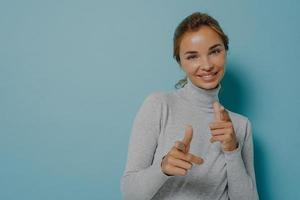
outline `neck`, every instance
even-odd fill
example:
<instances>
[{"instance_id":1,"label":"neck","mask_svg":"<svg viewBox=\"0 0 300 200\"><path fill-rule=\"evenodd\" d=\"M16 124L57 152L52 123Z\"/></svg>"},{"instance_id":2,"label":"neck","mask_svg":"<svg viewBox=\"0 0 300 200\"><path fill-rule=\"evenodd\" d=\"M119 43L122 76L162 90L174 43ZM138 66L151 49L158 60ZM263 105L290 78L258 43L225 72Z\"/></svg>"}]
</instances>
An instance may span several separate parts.
<instances>
[{"instance_id":1,"label":"neck","mask_svg":"<svg viewBox=\"0 0 300 200\"><path fill-rule=\"evenodd\" d=\"M213 109L213 104L215 101L219 101L218 95L221 87L221 84L219 83L216 88L212 89L205 89L201 88L196 85L187 77L187 83L183 88L179 89L178 93L179 93L181 97L182 97L191 104L192 104L198 107L209 109L211 112Z\"/></svg>"}]
</instances>

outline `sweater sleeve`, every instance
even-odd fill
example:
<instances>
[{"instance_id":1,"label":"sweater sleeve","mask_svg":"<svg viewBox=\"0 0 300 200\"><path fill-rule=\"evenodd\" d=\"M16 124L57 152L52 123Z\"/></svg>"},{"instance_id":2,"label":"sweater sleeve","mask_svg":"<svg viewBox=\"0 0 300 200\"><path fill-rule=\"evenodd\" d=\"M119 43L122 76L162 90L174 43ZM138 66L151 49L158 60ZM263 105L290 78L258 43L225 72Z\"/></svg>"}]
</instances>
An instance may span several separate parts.
<instances>
[{"instance_id":1,"label":"sweater sleeve","mask_svg":"<svg viewBox=\"0 0 300 200\"><path fill-rule=\"evenodd\" d=\"M127 161L124 173L121 179L121 190L124 200L150 200L170 176L168 176L161 171L161 158L157 159L157 162L153 162L154 155L156 150L158 138L160 131L161 122L162 102L159 97L159 93L153 93L146 98L136 115L135 119L134 119L128 148Z\"/></svg>"},{"instance_id":2,"label":"sweater sleeve","mask_svg":"<svg viewBox=\"0 0 300 200\"><path fill-rule=\"evenodd\" d=\"M237 149L233 151L224 151L225 159L227 167L228 187L228 193L230 200L258 200L259 198L257 191L254 164L253 142L252 135L252 127L250 122L247 118L245 133L244 142L239 141L239 145Z\"/></svg>"}]
</instances>

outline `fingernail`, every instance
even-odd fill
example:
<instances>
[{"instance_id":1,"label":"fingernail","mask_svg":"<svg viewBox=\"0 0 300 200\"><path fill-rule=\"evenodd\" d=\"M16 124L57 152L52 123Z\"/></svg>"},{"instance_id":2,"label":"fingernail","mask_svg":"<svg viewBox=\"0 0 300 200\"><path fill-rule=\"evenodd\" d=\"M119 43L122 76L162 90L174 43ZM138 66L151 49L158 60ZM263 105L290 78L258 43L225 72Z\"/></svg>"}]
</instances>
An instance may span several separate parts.
<instances>
[{"instance_id":1,"label":"fingernail","mask_svg":"<svg viewBox=\"0 0 300 200\"><path fill-rule=\"evenodd\" d=\"M185 149L185 146L181 143L179 143L179 148L183 150Z\"/></svg>"},{"instance_id":2,"label":"fingernail","mask_svg":"<svg viewBox=\"0 0 300 200\"><path fill-rule=\"evenodd\" d=\"M199 159L197 164L200 165L203 163L203 159Z\"/></svg>"}]
</instances>

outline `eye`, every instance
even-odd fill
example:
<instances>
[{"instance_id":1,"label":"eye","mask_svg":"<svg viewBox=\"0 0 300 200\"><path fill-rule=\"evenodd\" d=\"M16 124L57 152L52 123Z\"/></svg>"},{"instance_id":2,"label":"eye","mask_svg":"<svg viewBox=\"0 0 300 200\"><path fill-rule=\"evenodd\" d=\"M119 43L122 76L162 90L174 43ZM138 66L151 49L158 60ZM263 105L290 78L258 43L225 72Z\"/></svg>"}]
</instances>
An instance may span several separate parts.
<instances>
[{"instance_id":1,"label":"eye","mask_svg":"<svg viewBox=\"0 0 300 200\"><path fill-rule=\"evenodd\" d=\"M214 50L209 54L214 54L215 55L219 54L222 50L220 49L216 49Z\"/></svg>"},{"instance_id":2,"label":"eye","mask_svg":"<svg viewBox=\"0 0 300 200\"><path fill-rule=\"evenodd\" d=\"M189 57L185 58L189 60L194 59L198 57L195 55L190 55L192 56L187 56Z\"/></svg>"}]
</instances>

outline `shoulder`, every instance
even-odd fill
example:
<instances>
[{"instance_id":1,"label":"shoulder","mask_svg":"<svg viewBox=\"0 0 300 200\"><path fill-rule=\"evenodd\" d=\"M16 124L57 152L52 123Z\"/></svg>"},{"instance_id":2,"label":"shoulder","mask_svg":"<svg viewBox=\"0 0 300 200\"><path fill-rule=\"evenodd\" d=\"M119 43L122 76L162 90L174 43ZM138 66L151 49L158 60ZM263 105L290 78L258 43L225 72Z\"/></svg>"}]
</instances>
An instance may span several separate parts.
<instances>
[{"instance_id":1,"label":"shoulder","mask_svg":"<svg viewBox=\"0 0 300 200\"><path fill-rule=\"evenodd\" d=\"M154 106L159 106L157 105L165 106L169 104L175 97L174 92L170 91L155 91L150 93L145 97L144 102L144 103L153 105Z\"/></svg>"},{"instance_id":2,"label":"shoulder","mask_svg":"<svg viewBox=\"0 0 300 200\"><path fill-rule=\"evenodd\" d=\"M248 117L238 113L234 112L230 110L226 109L228 112L231 119L232 120L236 121L237 123L242 124L248 123L248 121L250 122Z\"/></svg>"},{"instance_id":3,"label":"shoulder","mask_svg":"<svg viewBox=\"0 0 300 200\"><path fill-rule=\"evenodd\" d=\"M244 138L248 135L246 134L250 134L252 133L248 130L251 130L251 123L248 117L238 113L231 111L227 109L226 109L228 112L232 122L235 130L239 137Z\"/></svg>"}]
</instances>

